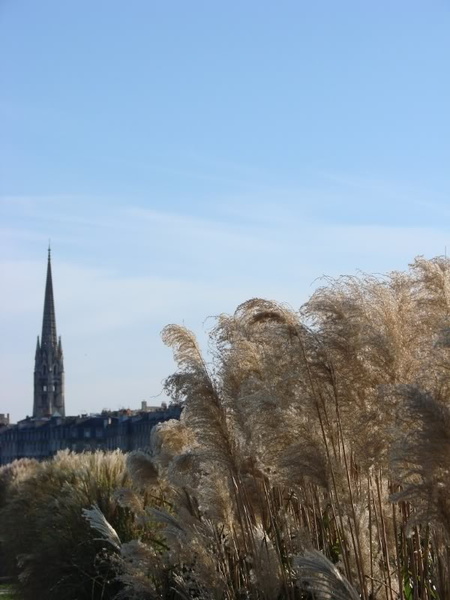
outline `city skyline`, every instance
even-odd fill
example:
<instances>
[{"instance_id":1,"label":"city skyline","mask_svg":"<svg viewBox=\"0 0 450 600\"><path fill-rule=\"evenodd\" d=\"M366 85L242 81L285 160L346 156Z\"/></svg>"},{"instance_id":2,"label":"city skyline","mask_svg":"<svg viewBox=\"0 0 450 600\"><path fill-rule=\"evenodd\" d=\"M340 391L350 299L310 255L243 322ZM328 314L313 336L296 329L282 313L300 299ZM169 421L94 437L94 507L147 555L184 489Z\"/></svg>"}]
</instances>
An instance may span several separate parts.
<instances>
[{"instance_id":1,"label":"city skyline","mask_svg":"<svg viewBox=\"0 0 450 600\"><path fill-rule=\"evenodd\" d=\"M448 67L450 10L443 2L381 2L374 6L355 1L310 3L230 2L224 5L201 2L161 4L138 0L124 11L121 3L92 3L82 0L72 6L51 0L36 2L4 2L0 10L0 165L1 271L4 292L0 297L2 340L0 349L1 413L10 413L14 422L33 412L33 366L36 338L41 329L47 245L51 238L53 279L58 326L64 344L67 414L78 414L165 401L161 382L176 369L169 350L162 344L158 333L168 323L181 323L198 333L203 348L215 314L233 312L239 303L257 295L300 307L314 290L320 276L402 270L418 255L444 255L448 246L450 135Z\"/></svg>"}]
</instances>

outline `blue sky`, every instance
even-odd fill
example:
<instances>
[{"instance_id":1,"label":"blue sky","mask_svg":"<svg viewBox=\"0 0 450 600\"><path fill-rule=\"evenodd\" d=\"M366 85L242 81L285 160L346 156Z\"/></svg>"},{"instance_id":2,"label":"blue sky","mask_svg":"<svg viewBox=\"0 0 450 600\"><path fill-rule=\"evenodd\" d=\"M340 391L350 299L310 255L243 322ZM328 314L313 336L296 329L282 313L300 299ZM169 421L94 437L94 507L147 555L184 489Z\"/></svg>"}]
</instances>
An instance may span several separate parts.
<instances>
[{"instance_id":1,"label":"blue sky","mask_svg":"<svg viewBox=\"0 0 450 600\"><path fill-rule=\"evenodd\" d=\"M312 292L320 275L403 269L417 255L435 256L450 248L450 110L450 5L443 1L279 1L115 1L3 0L0 4L0 262L3 293L0 298L2 387L0 412L10 412L16 421L32 409L32 376L35 339L40 334L48 238L52 240L57 320L65 351L67 411L71 414L138 405L143 398L158 405L162 379L174 369L170 353L159 340L159 332L168 322L182 322L204 338L212 315L233 311L240 302L258 295L300 306Z\"/></svg>"}]
</instances>

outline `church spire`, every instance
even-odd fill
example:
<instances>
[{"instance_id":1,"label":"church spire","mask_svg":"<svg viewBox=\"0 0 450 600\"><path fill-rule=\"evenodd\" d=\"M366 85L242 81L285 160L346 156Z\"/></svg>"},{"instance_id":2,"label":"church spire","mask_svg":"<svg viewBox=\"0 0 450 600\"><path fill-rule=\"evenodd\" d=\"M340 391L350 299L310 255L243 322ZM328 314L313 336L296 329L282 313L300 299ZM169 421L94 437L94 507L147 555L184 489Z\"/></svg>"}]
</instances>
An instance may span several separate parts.
<instances>
[{"instance_id":1,"label":"church spire","mask_svg":"<svg viewBox=\"0 0 450 600\"><path fill-rule=\"evenodd\" d=\"M47 273L44 304L43 321L41 341L41 347L55 347L57 344L57 338L56 323L53 290L51 266L51 250L49 245L48 252Z\"/></svg>"},{"instance_id":2,"label":"church spire","mask_svg":"<svg viewBox=\"0 0 450 600\"><path fill-rule=\"evenodd\" d=\"M65 416L64 387L64 374L63 355L61 341L57 336L51 265L51 251L49 245L48 252L47 271L41 341L38 336L35 359L34 382L34 394L33 417L38 418L54 416Z\"/></svg>"}]
</instances>

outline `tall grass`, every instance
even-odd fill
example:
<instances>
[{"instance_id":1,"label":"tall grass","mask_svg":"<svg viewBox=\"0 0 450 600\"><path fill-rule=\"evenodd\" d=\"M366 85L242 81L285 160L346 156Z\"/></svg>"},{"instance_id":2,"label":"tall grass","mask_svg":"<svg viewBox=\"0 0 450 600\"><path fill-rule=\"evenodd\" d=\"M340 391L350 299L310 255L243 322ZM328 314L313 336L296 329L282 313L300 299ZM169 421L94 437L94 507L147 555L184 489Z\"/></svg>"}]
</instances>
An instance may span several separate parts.
<instances>
[{"instance_id":1,"label":"tall grass","mask_svg":"<svg viewBox=\"0 0 450 600\"><path fill-rule=\"evenodd\" d=\"M203 358L193 334L175 324L164 329L163 339L174 351L179 370L167 380L167 389L173 398L185 400L182 419L157 426L152 435L150 455L134 454L128 458L130 477L149 494L164 487L166 504L146 514L164 525L164 544L156 548L140 541L120 545L123 598L287 599L444 600L450 598L449 559L450 514L449 439L450 262L444 258L429 260L418 258L407 273L394 273L382 278L362 275L327 281L298 312L279 303L254 299L240 305L233 316L221 315L211 335L212 363Z\"/></svg>"},{"instance_id":2,"label":"tall grass","mask_svg":"<svg viewBox=\"0 0 450 600\"><path fill-rule=\"evenodd\" d=\"M450 261L441 257L430 260L416 259L407 273L393 273L385 277L362 276L328 280L299 311L275 302L255 298L239 306L232 316L220 315L211 334L212 361L203 356L192 332L174 324L163 330L163 341L173 349L178 371L165 382L169 395L186 403L180 420L162 423L153 430L148 453L134 451L126 459L118 453L75 456L64 452L48 464L20 463L0 472L0 523L5 552L20 559L16 569L25 598L121 598L125 600L169 599L356 600L449 600L450 589Z\"/></svg>"}]
</instances>

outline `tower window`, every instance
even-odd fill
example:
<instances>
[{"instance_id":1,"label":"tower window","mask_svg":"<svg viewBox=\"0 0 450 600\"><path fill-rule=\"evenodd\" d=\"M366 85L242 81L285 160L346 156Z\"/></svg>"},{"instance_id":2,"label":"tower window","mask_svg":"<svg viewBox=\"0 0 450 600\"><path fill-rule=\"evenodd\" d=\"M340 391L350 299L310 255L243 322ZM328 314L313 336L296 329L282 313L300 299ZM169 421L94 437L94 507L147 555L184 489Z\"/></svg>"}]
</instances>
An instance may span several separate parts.
<instances>
[{"instance_id":1,"label":"tower window","mask_svg":"<svg viewBox=\"0 0 450 600\"><path fill-rule=\"evenodd\" d=\"M47 387L45 384L43 387L43 391L46 392L47 391Z\"/></svg>"}]
</instances>

